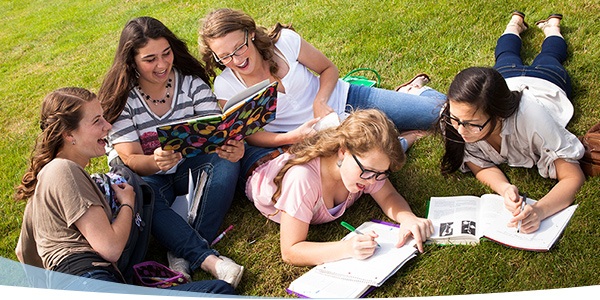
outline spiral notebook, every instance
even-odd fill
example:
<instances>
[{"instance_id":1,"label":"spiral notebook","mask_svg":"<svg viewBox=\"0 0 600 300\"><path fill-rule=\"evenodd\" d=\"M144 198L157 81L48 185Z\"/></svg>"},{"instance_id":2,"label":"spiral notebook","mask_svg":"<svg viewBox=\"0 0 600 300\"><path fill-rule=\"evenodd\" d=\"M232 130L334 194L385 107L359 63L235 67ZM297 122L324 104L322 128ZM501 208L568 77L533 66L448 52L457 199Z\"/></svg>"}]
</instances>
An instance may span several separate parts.
<instances>
[{"instance_id":1,"label":"spiral notebook","mask_svg":"<svg viewBox=\"0 0 600 300\"><path fill-rule=\"evenodd\" d=\"M356 228L361 232L375 231L379 236L376 240L381 247L376 250L374 255L364 260L349 258L322 264L315 267L291 283L287 291L291 294L304 298L356 298L363 297L375 287L381 286L386 280L397 272L406 262L415 257L418 251L415 247L415 243L412 239L402 247L396 249L395 245L399 238L399 227L386 224L382 222L369 221ZM350 238L357 233L351 232L344 239Z\"/></svg>"}]
</instances>

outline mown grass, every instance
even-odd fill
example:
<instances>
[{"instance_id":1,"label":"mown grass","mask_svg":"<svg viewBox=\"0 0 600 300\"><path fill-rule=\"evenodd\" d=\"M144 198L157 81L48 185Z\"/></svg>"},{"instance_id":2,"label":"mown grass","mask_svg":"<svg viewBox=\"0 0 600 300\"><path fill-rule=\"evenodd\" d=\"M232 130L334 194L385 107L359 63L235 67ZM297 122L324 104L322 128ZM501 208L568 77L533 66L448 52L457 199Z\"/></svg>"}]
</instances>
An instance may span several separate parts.
<instances>
[{"instance_id":1,"label":"mown grass","mask_svg":"<svg viewBox=\"0 0 600 300\"><path fill-rule=\"evenodd\" d=\"M569 58L565 65L573 78L575 115L568 128L579 136L599 120L600 76L600 2L584 0L562 1L535 0L515 1L347 1L316 0L255 2L251 1L34 1L0 1L0 19L4 20L0 35L0 158L0 255L15 260L14 250L18 236L24 204L12 201L13 190L25 169L32 146L39 131L38 116L40 100L51 90L65 86L81 86L96 92L112 60L121 28L130 18L147 15L158 18L188 43L192 52L197 53L197 30L199 19L214 8L226 6L245 10L261 24L269 27L276 22L291 23L303 37L325 53L339 67L341 75L357 67L370 67L380 71L383 87L391 88L420 72L427 72L433 79L431 86L445 92L453 76L460 70L473 65L492 65L495 42L513 9L525 11L529 25L555 11L564 14L562 29L569 46ZM523 252L487 242L474 246L443 247L431 245L373 293L370 297L398 297L488 293L598 285L600 270L600 237L599 178L588 179L577 197L578 209L559 243L548 253ZM215 248L243 264L247 270L238 291L249 296L286 297L285 286L309 269L285 265L280 258L278 225L263 218L245 197L239 193L224 225L235 224L235 228ZM444 179L438 172L442 149L440 137L430 136L419 141L410 151L407 165L392 177L395 186L408 200L417 215L424 216L428 197L462 194L479 195L490 191L469 174L457 174ZM510 179L533 198L540 198L554 185L554 181L541 178L535 170L502 168ZM344 220L357 225L371 218L386 219L370 197L364 197L345 214ZM340 239L346 231L334 222L311 227L309 239L320 241ZM542 33L534 26L523 35L523 56L526 63L532 61L543 39ZM164 248L152 241L149 259L165 261ZM99 158L88 167L89 172L107 172L106 158ZM200 270L193 276L197 280L210 277Z\"/></svg>"}]
</instances>

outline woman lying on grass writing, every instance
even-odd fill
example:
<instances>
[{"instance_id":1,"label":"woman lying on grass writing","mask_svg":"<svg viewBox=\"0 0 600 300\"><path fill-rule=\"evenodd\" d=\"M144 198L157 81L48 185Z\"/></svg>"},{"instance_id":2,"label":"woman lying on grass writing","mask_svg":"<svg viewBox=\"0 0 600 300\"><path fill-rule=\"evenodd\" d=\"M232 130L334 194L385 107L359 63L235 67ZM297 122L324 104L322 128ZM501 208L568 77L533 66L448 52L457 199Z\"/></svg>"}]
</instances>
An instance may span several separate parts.
<instances>
[{"instance_id":1,"label":"woman lying on grass writing","mask_svg":"<svg viewBox=\"0 0 600 300\"><path fill-rule=\"evenodd\" d=\"M310 224L326 223L338 219L362 194L370 194L387 216L401 224L401 230L398 240L397 247L403 246L410 236L414 237L421 252L423 251L422 242L433 233L433 226L429 220L416 217L405 200L396 190L388 179L389 174L401 168L406 159L394 124L380 111L372 109L354 111L336 128L325 129L292 146L289 151L258 167L246 183L246 194L260 211L271 220L280 223L280 241L282 257L285 262L295 265L314 265L351 257L362 259L370 257L374 253L377 243L373 240L378 236L373 232L355 236L348 240L331 242L311 242L306 240Z\"/></svg>"},{"instance_id":2,"label":"woman lying on grass writing","mask_svg":"<svg viewBox=\"0 0 600 300\"><path fill-rule=\"evenodd\" d=\"M571 88L569 76L562 65L567 56L567 45L561 34L559 25L563 15L555 14L537 23L546 36L540 53L530 66L524 66L520 56L521 44L520 33L528 28L524 20L524 14L514 11L502 37L498 39L496 49L496 63L494 68L475 67L463 70L453 79L448 92L448 102L443 110L440 122L445 138L445 153L442 159L442 173L451 173L457 170L473 172L478 180L488 185L505 199L504 204L515 216L508 226L515 226L522 221L520 232L531 233L539 229L541 221L570 205L586 179L578 163L584 152L583 146L576 137L565 128L574 113L570 97ZM509 182L507 178L497 166L506 162L509 166L530 168L536 165L540 176L558 179L557 184L535 204L527 205L521 210L522 198L517 187Z\"/></svg>"}]
</instances>

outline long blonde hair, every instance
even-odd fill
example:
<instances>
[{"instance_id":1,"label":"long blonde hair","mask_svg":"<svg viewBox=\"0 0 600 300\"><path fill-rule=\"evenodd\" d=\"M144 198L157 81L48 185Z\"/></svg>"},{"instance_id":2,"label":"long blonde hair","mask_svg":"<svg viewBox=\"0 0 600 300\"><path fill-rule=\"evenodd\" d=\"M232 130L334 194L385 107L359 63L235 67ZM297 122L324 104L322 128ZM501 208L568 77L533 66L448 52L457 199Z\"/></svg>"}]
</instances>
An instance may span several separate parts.
<instances>
[{"instance_id":1,"label":"long blonde hair","mask_svg":"<svg viewBox=\"0 0 600 300\"><path fill-rule=\"evenodd\" d=\"M388 155L390 162L390 171L397 171L404 165L406 158L399 140L399 133L394 125L385 114L376 109L362 109L352 112L338 127L322 130L298 143L293 145L289 150L292 157L283 167L272 181L278 186L271 200L275 203L280 196L283 178L288 170L295 165L305 164L317 157L329 157L337 154L339 149L344 149L359 156L376 149Z\"/></svg>"},{"instance_id":2,"label":"long blonde hair","mask_svg":"<svg viewBox=\"0 0 600 300\"><path fill-rule=\"evenodd\" d=\"M95 99L96 95L86 89L75 87L68 87L58 89L46 95L42 103L40 118L40 128L42 131L37 138L34 149L31 154L29 166L22 178L20 185L16 187L15 200L25 200L31 197L34 193L37 182L37 176L43 167L55 158L64 145L63 133L68 133L77 129L83 116L83 105Z\"/></svg>"}]
</instances>

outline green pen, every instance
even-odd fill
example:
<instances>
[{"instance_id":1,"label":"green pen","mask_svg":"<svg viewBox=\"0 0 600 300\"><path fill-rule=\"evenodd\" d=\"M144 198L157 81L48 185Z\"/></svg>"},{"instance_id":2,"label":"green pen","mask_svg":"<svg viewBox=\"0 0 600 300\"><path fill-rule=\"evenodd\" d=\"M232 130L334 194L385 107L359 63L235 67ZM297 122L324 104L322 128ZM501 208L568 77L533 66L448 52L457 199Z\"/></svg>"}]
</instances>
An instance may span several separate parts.
<instances>
[{"instance_id":1,"label":"green pen","mask_svg":"<svg viewBox=\"0 0 600 300\"><path fill-rule=\"evenodd\" d=\"M342 220L341 225L347 229L352 232L356 232L354 233L362 235L364 234L358 230L348 223ZM380 243L377 243L377 247L382 247L378 244Z\"/></svg>"}]
</instances>

